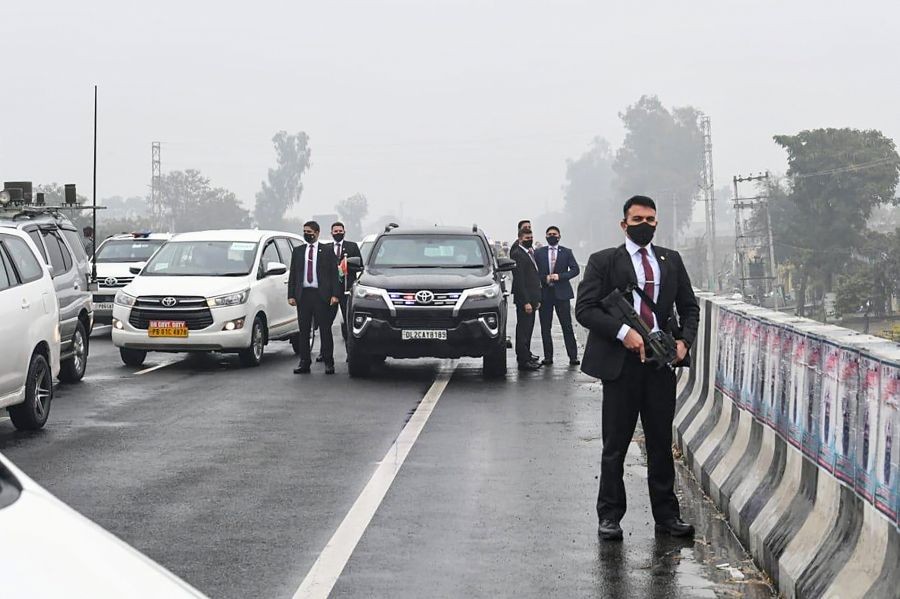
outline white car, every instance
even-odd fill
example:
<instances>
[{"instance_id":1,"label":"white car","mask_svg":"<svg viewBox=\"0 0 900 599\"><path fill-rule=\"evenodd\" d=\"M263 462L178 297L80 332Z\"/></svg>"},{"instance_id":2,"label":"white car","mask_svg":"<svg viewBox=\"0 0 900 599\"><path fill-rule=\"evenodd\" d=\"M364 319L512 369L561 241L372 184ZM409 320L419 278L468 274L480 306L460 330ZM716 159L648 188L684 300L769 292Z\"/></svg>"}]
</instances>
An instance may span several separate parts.
<instances>
[{"instance_id":1,"label":"white car","mask_svg":"<svg viewBox=\"0 0 900 599\"><path fill-rule=\"evenodd\" d=\"M3 346L0 362L0 408L6 407L12 422L17 429L31 430L42 428L47 419L53 396L53 380L60 372L60 331L59 304L50 271L41 258L38 249L26 233L16 229L0 228L0 337Z\"/></svg>"},{"instance_id":2,"label":"white car","mask_svg":"<svg viewBox=\"0 0 900 599\"><path fill-rule=\"evenodd\" d=\"M95 325L111 325L113 306L115 294L131 282L135 275L131 272L131 268L142 268L157 250L173 236L169 234L145 233L131 233L112 236L104 240L98 247L93 260L96 267L98 287L93 296Z\"/></svg>"},{"instance_id":3,"label":"white car","mask_svg":"<svg viewBox=\"0 0 900 599\"><path fill-rule=\"evenodd\" d=\"M124 363L135 366L142 365L148 351L176 352L213 351L238 353L244 366L257 366L262 359L265 344L273 340L291 340L295 352L299 351L299 330L295 308L287 302L288 275L293 248L303 244L302 238L292 233L248 230L224 230L186 233L174 236L153 256L130 284L116 294L113 311L112 342L118 347Z\"/></svg>"},{"instance_id":4,"label":"white car","mask_svg":"<svg viewBox=\"0 0 900 599\"><path fill-rule=\"evenodd\" d=\"M30 598L162 597L176 599L205 597L201 593L164 568L64 504L38 485L0 454L0 550L0 562L3 566L4 598Z\"/></svg>"}]
</instances>

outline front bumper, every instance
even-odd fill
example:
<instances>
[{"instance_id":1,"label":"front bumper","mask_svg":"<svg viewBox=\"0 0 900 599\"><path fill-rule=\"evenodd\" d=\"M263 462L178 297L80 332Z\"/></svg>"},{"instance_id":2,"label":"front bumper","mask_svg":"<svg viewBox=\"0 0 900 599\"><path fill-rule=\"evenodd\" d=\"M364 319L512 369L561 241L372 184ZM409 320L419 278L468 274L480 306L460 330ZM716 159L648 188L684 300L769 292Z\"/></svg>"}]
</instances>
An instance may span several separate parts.
<instances>
[{"instance_id":1,"label":"front bumper","mask_svg":"<svg viewBox=\"0 0 900 599\"><path fill-rule=\"evenodd\" d=\"M115 304L112 313L112 341L116 347L139 350L169 352L212 351L234 352L249 347L252 327L246 320L247 305L211 309L214 323L202 329L189 331L187 338L149 337L147 330L134 327L129 321L131 308ZM225 324L241 318L245 320L242 328L230 331L224 330Z\"/></svg>"},{"instance_id":2,"label":"front bumper","mask_svg":"<svg viewBox=\"0 0 900 599\"><path fill-rule=\"evenodd\" d=\"M496 350L501 344L505 347L505 327L497 320L498 326L492 329L488 324L487 313L461 318L451 326L441 325L430 326L417 323L413 326L405 326L402 316L390 319L367 314L361 326L357 326L358 321L354 314L352 331L354 350L370 355L386 356L396 358L446 358L481 357ZM403 340L403 330L447 330L447 340Z\"/></svg>"}]
</instances>

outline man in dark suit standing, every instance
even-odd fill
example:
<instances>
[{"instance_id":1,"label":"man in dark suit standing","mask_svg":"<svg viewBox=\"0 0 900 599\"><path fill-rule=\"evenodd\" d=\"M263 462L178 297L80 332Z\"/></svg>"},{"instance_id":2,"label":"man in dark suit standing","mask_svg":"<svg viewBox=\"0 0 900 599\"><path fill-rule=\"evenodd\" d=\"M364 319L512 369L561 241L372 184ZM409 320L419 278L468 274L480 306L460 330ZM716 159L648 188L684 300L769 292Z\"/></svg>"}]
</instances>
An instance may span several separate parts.
<instances>
[{"instance_id":1,"label":"man in dark suit standing","mask_svg":"<svg viewBox=\"0 0 900 599\"><path fill-rule=\"evenodd\" d=\"M624 461L639 415L642 423L648 459L648 488L657 532L677 536L691 536L694 532L693 526L683 521L674 491L674 463L671 449L675 399L675 372L668 368L657 368L645 363L644 341L639 333L611 316L602 308L602 300L615 289L624 290L630 283L642 288L646 295L654 300L652 305L633 292L634 309L651 330L669 330L677 340L677 363L684 363L698 330L700 309L679 252L650 244L657 226L655 202L646 196L634 196L625 203L621 227L626 235L625 245L596 252L590 257L579 290L575 311L577 320L590 331L581 371L603 381L602 422L603 449L597 507L600 538L619 541L623 535L619 522L627 510L623 475ZM680 322L674 322L673 305Z\"/></svg>"},{"instance_id":2,"label":"man in dark suit standing","mask_svg":"<svg viewBox=\"0 0 900 599\"><path fill-rule=\"evenodd\" d=\"M519 232L517 245L511 250L510 256L516 263L516 267L513 277L513 294L517 317L515 349L519 370L532 371L540 368L540 364L534 360L530 350L536 313L540 307L541 295L541 285L533 248L533 235L531 229L522 227Z\"/></svg>"},{"instance_id":3,"label":"man in dark suit standing","mask_svg":"<svg viewBox=\"0 0 900 599\"><path fill-rule=\"evenodd\" d=\"M347 339L347 300L349 291L359 273L347 267L345 260L353 257L362 258L361 253L357 243L345 239L345 225L341 222L336 222L331 225L332 249L338 263L338 271L341 290L339 305L342 318L341 329L343 340ZM333 309L332 323L337 314L338 309L336 305Z\"/></svg>"},{"instance_id":4,"label":"man in dark suit standing","mask_svg":"<svg viewBox=\"0 0 900 599\"><path fill-rule=\"evenodd\" d=\"M575 297L570 281L580 273L580 268L571 250L559 244L561 237L560 229L553 225L546 230L547 245L536 250L535 255L542 286L542 299L539 313L544 354L543 365L552 365L554 356L552 334L554 309L559 319L569 360L572 366L579 365L577 344L572 324L571 301Z\"/></svg>"},{"instance_id":5,"label":"man in dark suit standing","mask_svg":"<svg viewBox=\"0 0 900 599\"><path fill-rule=\"evenodd\" d=\"M310 373L311 359L310 336L313 320L318 324L323 359L326 367L326 374L334 374L333 340L331 332L331 325L333 318L332 307L338 305L342 290L338 276L338 263L332 248L319 243L320 226L314 220L304 223L303 234L306 244L295 248L293 252L288 284L288 302L297 308L299 324L300 346L300 363L294 370L295 374Z\"/></svg>"}]
</instances>

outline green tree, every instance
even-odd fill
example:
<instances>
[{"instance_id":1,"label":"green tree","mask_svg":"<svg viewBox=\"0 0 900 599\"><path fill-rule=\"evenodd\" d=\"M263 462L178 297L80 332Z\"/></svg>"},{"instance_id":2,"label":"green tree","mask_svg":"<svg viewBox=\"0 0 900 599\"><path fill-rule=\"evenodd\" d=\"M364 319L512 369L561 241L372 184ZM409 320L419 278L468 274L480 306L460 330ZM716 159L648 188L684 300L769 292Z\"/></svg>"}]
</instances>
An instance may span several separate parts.
<instances>
[{"instance_id":1,"label":"green tree","mask_svg":"<svg viewBox=\"0 0 900 599\"><path fill-rule=\"evenodd\" d=\"M666 243L672 243L675 230L679 230L691 220L693 201L698 191L703 158L703 141L698 122L700 112L692 107L675 108L670 111L663 106L658 97L645 95L619 115L626 127L626 135L621 148L617 151L613 168L618 177L617 186L622 199L636 194L649 195L656 200L660 214L660 229L657 235Z\"/></svg>"},{"instance_id":2,"label":"green tree","mask_svg":"<svg viewBox=\"0 0 900 599\"><path fill-rule=\"evenodd\" d=\"M339 202L335 207L347 230L348 236L358 235L362 235L362 222L368 213L368 202L365 195L357 193Z\"/></svg>"},{"instance_id":3,"label":"green tree","mask_svg":"<svg viewBox=\"0 0 900 599\"><path fill-rule=\"evenodd\" d=\"M893 201L898 181L898 156L893 142L879 131L869 130L864 131L846 128L806 130L792 136L782 135L774 137L775 142L788 152L788 186L780 194L771 193L770 206L773 234L780 257L792 263L798 275L797 281L798 310L802 315L809 283L816 285L826 292L833 290L834 275L848 263L854 250L862 247L865 240L866 223L874 207Z\"/></svg>"},{"instance_id":4,"label":"green tree","mask_svg":"<svg viewBox=\"0 0 900 599\"><path fill-rule=\"evenodd\" d=\"M253 217L261 228L284 229L284 218L287 211L299 201L303 189L302 176L309 169L311 153L308 135L302 131L295 134L289 134L285 131L279 131L272 139L275 149L277 166L268 170L267 181L263 181L261 189L256 195L256 204Z\"/></svg>"},{"instance_id":5,"label":"green tree","mask_svg":"<svg viewBox=\"0 0 900 599\"><path fill-rule=\"evenodd\" d=\"M613 168L614 155L607 140L595 136L586 152L576 159L566 160L566 182L564 189L565 213L568 219L560 225L565 227L565 234L568 239L581 240L590 248L599 248L619 242L621 235L610 215L618 212L623 201L615 195L613 183L615 179Z\"/></svg>"},{"instance_id":6,"label":"green tree","mask_svg":"<svg viewBox=\"0 0 900 599\"><path fill-rule=\"evenodd\" d=\"M161 191L169 222L173 233L178 232L226 228L246 228L250 226L250 216L248 211L242 207L232 192L222 188L212 188L209 180L196 170L189 169L184 171L172 171L163 176L161 182Z\"/></svg>"}]
</instances>

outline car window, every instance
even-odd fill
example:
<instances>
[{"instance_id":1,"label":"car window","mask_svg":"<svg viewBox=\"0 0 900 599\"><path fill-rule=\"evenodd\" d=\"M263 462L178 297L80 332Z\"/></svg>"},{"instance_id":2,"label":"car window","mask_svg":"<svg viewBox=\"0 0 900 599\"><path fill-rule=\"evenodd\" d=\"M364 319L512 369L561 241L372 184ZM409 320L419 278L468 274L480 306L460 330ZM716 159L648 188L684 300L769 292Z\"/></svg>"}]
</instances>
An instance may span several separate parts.
<instances>
[{"instance_id":1,"label":"car window","mask_svg":"<svg viewBox=\"0 0 900 599\"><path fill-rule=\"evenodd\" d=\"M281 255L281 262L290 267L293 249L287 238L277 238L276 241L279 251Z\"/></svg>"},{"instance_id":2,"label":"car window","mask_svg":"<svg viewBox=\"0 0 900 599\"><path fill-rule=\"evenodd\" d=\"M16 284L16 279L11 262L2 244L0 244L0 290L8 289Z\"/></svg>"},{"instance_id":3,"label":"car window","mask_svg":"<svg viewBox=\"0 0 900 599\"><path fill-rule=\"evenodd\" d=\"M290 237L292 238L288 238L290 243L293 248L296 248L301 246L305 244L303 240L296 238Z\"/></svg>"},{"instance_id":4,"label":"car window","mask_svg":"<svg viewBox=\"0 0 900 599\"><path fill-rule=\"evenodd\" d=\"M84 243L81 237L76 231L67 229L61 229L62 234L75 256L78 262L83 262L87 261L88 257L83 244Z\"/></svg>"},{"instance_id":5,"label":"car window","mask_svg":"<svg viewBox=\"0 0 900 599\"><path fill-rule=\"evenodd\" d=\"M3 242L6 248L18 274L19 280L23 283L34 281L40 279L43 275L43 271L38 259L24 240L15 237L11 237Z\"/></svg>"},{"instance_id":6,"label":"car window","mask_svg":"<svg viewBox=\"0 0 900 599\"><path fill-rule=\"evenodd\" d=\"M132 239L108 240L97 250L96 263L120 263L145 262L150 259L153 255L165 242L164 240L136 238Z\"/></svg>"},{"instance_id":7,"label":"car window","mask_svg":"<svg viewBox=\"0 0 900 599\"><path fill-rule=\"evenodd\" d=\"M484 267L488 264L486 253L480 238L475 236L451 235L390 235L381 238L374 250L374 255L371 260L373 266L390 268L417 267L463 267L467 268Z\"/></svg>"},{"instance_id":8,"label":"car window","mask_svg":"<svg viewBox=\"0 0 900 599\"><path fill-rule=\"evenodd\" d=\"M31 238L37 247L45 263L47 263L48 259L46 253L43 242L42 242L40 233L38 230L34 229L26 232Z\"/></svg>"},{"instance_id":9,"label":"car window","mask_svg":"<svg viewBox=\"0 0 900 599\"><path fill-rule=\"evenodd\" d=\"M258 243L239 241L196 241L170 241L155 253L142 272L142 276L244 276L251 272L258 249Z\"/></svg>"},{"instance_id":10,"label":"car window","mask_svg":"<svg viewBox=\"0 0 900 599\"><path fill-rule=\"evenodd\" d=\"M274 241L269 241L264 248L260 261L259 270L259 276L263 276L265 272L268 262L281 262L281 260Z\"/></svg>"},{"instance_id":11,"label":"car window","mask_svg":"<svg viewBox=\"0 0 900 599\"><path fill-rule=\"evenodd\" d=\"M72 262L67 250L61 244L60 240L54 231L41 231L47 250L50 262L54 270L54 277L67 272Z\"/></svg>"}]
</instances>

